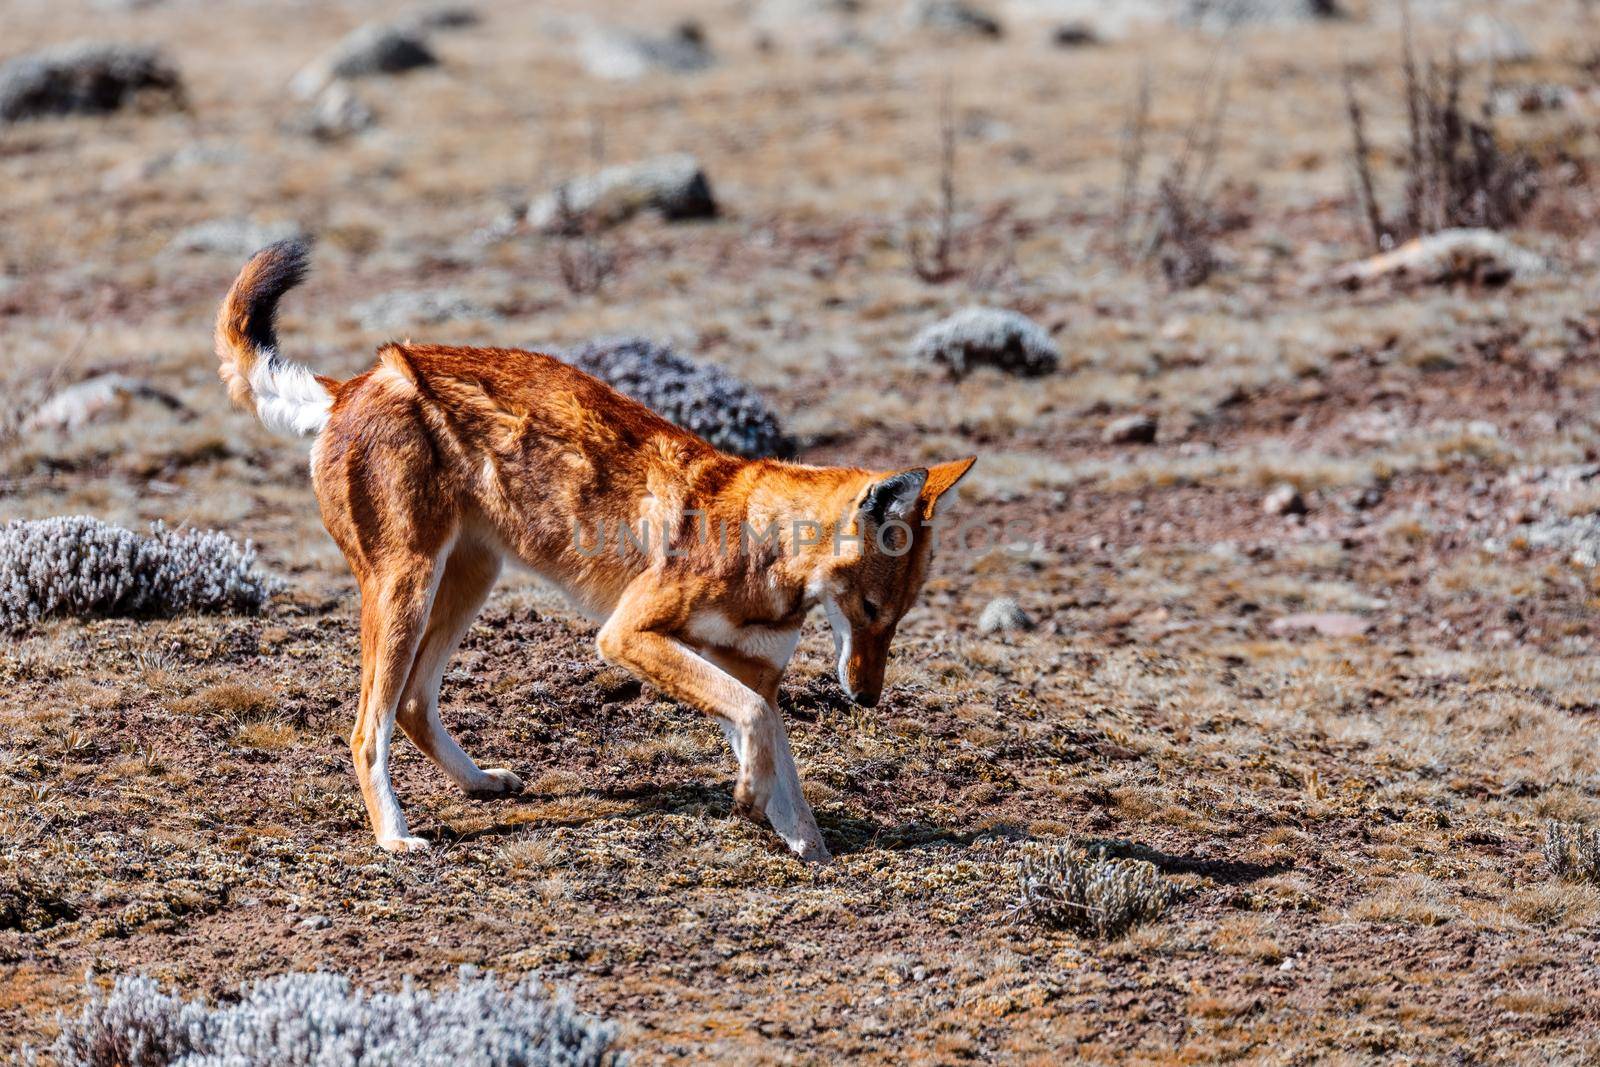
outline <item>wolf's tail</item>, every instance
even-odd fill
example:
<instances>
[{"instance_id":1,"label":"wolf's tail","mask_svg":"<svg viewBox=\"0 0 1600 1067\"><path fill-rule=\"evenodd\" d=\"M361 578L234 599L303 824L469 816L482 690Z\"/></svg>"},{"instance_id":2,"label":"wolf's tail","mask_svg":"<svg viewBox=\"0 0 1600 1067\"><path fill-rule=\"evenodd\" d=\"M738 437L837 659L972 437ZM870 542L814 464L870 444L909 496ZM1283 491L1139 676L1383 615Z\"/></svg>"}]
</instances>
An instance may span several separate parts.
<instances>
[{"instance_id":1,"label":"wolf's tail","mask_svg":"<svg viewBox=\"0 0 1600 1067\"><path fill-rule=\"evenodd\" d=\"M274 324L275 310L282 295L302 281L308 269L309 249L304 240L285 240L258 251L242 269L220 307L214 335L220 375L235 405L254 412L267 428L295 435L316 434L327 423L335 380L314 374L309 368L279 357Z\"/></svg>"}]
</instances>

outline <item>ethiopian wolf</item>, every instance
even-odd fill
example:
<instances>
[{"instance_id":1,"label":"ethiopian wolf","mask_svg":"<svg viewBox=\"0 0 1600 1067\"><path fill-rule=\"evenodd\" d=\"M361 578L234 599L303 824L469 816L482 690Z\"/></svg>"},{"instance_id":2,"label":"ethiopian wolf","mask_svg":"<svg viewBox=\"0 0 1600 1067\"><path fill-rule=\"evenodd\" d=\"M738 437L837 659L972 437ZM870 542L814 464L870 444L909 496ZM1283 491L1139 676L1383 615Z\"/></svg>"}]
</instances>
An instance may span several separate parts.
<instances>
[{"instance_id":1,"label":"ethiopian wolf","mask_svg":"<svg viewBox=\"0 0 1600 1067\"><path fill-rule=\"evenodd\" d=\"M221 376L234 402L274 429L316 437L310 465L322 519L360 582L361 687L351 748L363 796L379 846L400 852L428 844L410 833L389 778L389 752L395 723L464 790L473 794L516 793L522 782L507 768L480 768L441 722L437 698L447 662L484 602L507 555L524 562L599 622L598 655L720 721L738 760L733 809L747 818L765 819L801 858L824 861L829 855L803 791L777 704L778 687L809 609L821 604L836 640L838 680L856 703L871 707L879 698L890 640L925 580L933 538L929 525L937 502L971 467L973 459L894 471L812 466L729 456L595 379L550 356L518 350L389 343L378 349L373 367L343 382L320 375L279 355L273 320L280 297L304 278L308 253L301 243L283 241L256 254L242 270L220 308L215 336Z\"/></svg>"}]
</instances>

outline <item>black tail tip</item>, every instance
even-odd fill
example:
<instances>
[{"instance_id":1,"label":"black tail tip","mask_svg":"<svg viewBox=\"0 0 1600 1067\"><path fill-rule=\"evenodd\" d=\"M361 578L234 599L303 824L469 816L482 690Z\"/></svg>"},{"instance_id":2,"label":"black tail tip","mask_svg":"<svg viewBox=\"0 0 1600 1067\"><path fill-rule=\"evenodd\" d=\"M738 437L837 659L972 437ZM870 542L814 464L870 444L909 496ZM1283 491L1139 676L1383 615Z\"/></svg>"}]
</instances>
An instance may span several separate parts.
<instances>
[{"instance_id":1,"label":"black tail tip","mask_svg":"<svg viewBox=\"0 0 1600 1067\"><path fill-rule=\"evenodd\" d=\"M309 272L312 242L308 237L298 236L278 241L258 251L252 258L252 262L259 264L262 292L277 295L300 284Z\"/></svg>"}]
</instances>

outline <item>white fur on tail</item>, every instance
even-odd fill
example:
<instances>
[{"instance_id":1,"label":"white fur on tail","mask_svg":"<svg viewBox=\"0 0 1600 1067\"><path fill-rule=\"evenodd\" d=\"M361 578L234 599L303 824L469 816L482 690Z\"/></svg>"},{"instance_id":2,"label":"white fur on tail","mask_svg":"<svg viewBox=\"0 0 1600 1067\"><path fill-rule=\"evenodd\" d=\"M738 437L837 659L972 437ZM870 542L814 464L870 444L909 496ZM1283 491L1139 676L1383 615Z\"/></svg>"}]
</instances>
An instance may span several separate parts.
<instances>
[{"instance_id":1,"label":"white fur on tail","mask_svg":"<svg viewBox=\"0 0 1600 1067\"><path fill-rule=\"evenodd\" d=\"M263 424L274 431L298 435L317 434L327 424L332 397L309 369L304 366L281 358L271 349L262 349L257 354L257 360L250 376L250 384L256 413Z\"/></svg>"}]
</instances>

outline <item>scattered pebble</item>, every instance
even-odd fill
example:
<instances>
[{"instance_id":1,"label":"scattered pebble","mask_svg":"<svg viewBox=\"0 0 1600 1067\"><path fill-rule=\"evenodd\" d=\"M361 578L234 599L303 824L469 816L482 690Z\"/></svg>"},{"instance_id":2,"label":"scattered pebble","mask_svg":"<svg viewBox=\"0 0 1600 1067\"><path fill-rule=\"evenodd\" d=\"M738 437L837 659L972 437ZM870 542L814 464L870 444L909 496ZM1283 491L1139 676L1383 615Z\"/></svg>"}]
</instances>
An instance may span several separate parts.
<instances>
[{"instance_id":1,"label":"scattered pebble","mask_svg":"<svg viewBox=\"0 0 1600 1067\"><path fill-rule=\"evenodd\" d=\"M1302 515L1308 510L1304 497L1296 487L1288 482L1277 486L1264 497L1261 505L1264 513L1275 516Z\"/></svg>"},{"instance_id":2,"label":"scattered pebble","mask_svg":"<svg viewBox=\"0 0 1600 1067\"><path fill-rule=\"evenodd\" d=\"M1373 485L1366 487L1359 493L1354 502L1354 506L1360 510L1369 510L1376 507L1382 503L1386 494L1381 486Z\"/></svg>"},{"instance_id":3,"label":"scattered pebble","mask_svg":"<svg viewBox=\"0 0 1600 1067\"><path fill-rule=\"evenodd\" d=\"M1080 20L1058 24L1051 33L1051 41L1057 48L1078 48L1101 44L1101 37L1092 24Z\"/></svg>"},{"instance_id":4,"label":"scattered pebble","mask_svg":"<svg viewBox=\"0 0 1600 1067\"><path fill-rule=\"evenodd\" d=\"M1116 419L1107 425L1100 436L1105 444L1151 444L1156 441L1158 430L1158 420L1154 416L1143 413L1136 413Z\"/></svg>"}]
</instances>

